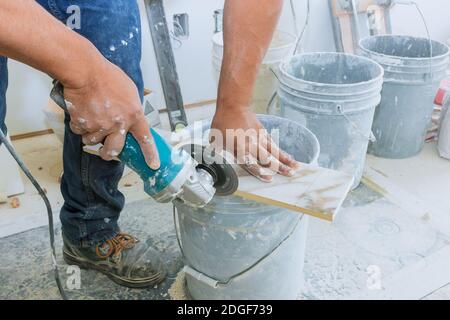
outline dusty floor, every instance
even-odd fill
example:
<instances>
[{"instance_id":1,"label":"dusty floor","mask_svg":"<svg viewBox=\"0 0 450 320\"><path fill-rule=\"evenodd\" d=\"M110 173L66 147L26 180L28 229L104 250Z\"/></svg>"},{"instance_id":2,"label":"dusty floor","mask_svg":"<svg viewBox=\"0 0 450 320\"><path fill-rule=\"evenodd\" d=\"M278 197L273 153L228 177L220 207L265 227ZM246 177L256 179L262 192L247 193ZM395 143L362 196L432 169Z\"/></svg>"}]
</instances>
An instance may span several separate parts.
<instances>
[{"instance_id":1,"label":"dusty floor","mask_svg":"<svg viewBox=\"0 0 450 320\"><path fill-rule=\"evenodd\" d=\"M364 184L350 195L336 222L332 225L312 218L309 231L304 274L306 284L302 299L343 299L347 298L404 299L450 299L450 197L446 196L450 187L450 162L439 158L432 143L419 156L406 160L385 160L368 156ZM20 196L21 208L11 209L8 204L0 205L0 249L3 254L0 263L0 298L8 299L21 298L59 298L52 278L44 207L35 191L27 184L25 194ZM130 290L115 285L105 277L90 271L81 270L81 289L68 292L73 299L170 299L168 291L182 265L173 230L171 206L157 204L146 198L138 178L132 173L124 177L120 185L127 198L127 206L121 220L123 229L134 233L142 238L150 237L163 252L171 271L168 280L158 288L145 290ZM61 147L54 136L50 135L15 142L16 147L47 190L55 210L55 217L61 203L58 184L58 177L61 170L60 157ZM64 263L60 261L65 276Z\"/></svg>"},{"instance_id":2,"label":"dusty floor","mask_svg":"<svg viewBox=\"0 0 450 320\"><path fill-rule=\"evenodd\" d=\"M128 289L115 284L106 277L94 271L81 270L80 289L66 290L71 299L169 299L168 290L182 267L182 261L174 233L170 208L166 205L161 205L149 200L140 200L128 205L123 213L121 226L124 231L134 234L141 240L148 239L160 251L168 269L168 277L161 285L146 290ZM0 251L4 253L4 258L0 265L0 299L59 299L59 294L54 282L50 261L48 237L48 231L46 227L42 227L0 239ZM62 241L59 226L57 234L58 261L63 282L67 282L68 276L67 271L71 276L73 271L66 265L62 259L60 250Z\"/></svg>"}]
</instances>

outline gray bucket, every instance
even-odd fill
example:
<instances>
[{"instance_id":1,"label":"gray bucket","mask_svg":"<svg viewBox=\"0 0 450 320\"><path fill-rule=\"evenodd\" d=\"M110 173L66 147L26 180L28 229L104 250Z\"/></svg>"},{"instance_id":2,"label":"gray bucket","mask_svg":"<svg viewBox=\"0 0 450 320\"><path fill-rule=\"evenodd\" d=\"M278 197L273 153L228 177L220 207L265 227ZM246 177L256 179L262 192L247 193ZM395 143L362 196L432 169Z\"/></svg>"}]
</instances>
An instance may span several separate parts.
<instances>
[{"instance_id":1,"label":"gray bucket","mask_svg":"<svg viewBox=\"0 0 450 320\"><path fill-rule=\"evenodd\" d=\"M179 202L176 203L180 244L184 255L187 287L192 299L296 299L301 292L303 283L303 271L308 222L308 217L278 207L274 207L237 197L215 197L207 207L200 209L194 209ZM271 116L258 116L267 130L279 129L281 138L280 147L291 153L297 160L307 163L317 163L320 148L316 137L307 129L289 120ZM203 128L209 129L209 124Z\"/></svg>"},{"instance_id":2,"label":"gray bucket","mask_svg":"<svg viewBox=\"0 0 450 320\"><path fill-rule=\"evenodd\" d=\"M381 102L376 111L373 126L373 130L376 140L369 147L369 152L380 157L397 159L410 157L419 153L424 146L426 134L431 122L431 118L434 107L433 101L441 79L445 78L449 60L449 50L446 45L436 41L432 41L432 59L430 51L430 40L425 38L418 38L406 36L377 36L366 38L360 41L362 54L380 63L385 70L384 83Z\"/></svg>"},{"instance_id":3,"label":"gray bucket","mask_svg":"<svg viewBox=\"0 0 450 320\"><path fill-rule=\"evenodd\" d=\"M282 117L291 119L311 130L318 138L321 149L319 164L324 167L349 173L355 177L354 188L359 185L362 175L369 141L371 137L371 129L375 108L379 104L383 78L383 70L381 66L369 59L353 55L338 53L308 53L296 55L284 62L280 68L281 73L279 78L280 82L278 90Z\"/></svg>"}]
</instances>

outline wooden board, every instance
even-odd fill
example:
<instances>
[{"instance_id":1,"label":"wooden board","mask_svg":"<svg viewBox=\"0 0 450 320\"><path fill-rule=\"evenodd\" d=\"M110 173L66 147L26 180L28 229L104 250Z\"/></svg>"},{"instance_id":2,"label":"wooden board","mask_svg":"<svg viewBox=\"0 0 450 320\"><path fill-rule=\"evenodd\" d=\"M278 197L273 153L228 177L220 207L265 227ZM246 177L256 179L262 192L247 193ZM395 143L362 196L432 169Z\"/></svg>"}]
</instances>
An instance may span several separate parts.
<instances>
[{"instance_id":1,"label":"wooden board","mask_svg":"<svg viewBox=\"0 0 450 320\"><path fill-rule=\"evenodd\" d=\"M285 177L278 175L274 176L272 183L263 182L249 174L241 168L235 168L239 176L239 187L235 195L262 203L275 206L286 208L293 211L305 214L328 221L333 221L352 186L354 181L354 177L348 174L303 163L301 168L294 177Z\"/></svg>"}]
</instances>

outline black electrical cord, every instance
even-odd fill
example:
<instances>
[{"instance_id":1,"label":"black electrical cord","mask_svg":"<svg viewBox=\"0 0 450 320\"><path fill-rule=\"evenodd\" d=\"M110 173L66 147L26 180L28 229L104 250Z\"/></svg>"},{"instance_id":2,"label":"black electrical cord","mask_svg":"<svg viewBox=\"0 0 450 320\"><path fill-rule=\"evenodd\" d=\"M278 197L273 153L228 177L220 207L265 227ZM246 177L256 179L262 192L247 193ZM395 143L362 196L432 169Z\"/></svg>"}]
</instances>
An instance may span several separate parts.
<instances>
[{"instance_id":1,"label":"black electrical cord","mask_svg":"<svg viewBox=\"0 0 450 320\"><path fill-rule=\"evenodd\" d=\"M52 209L49 201L44 191L15 151L14 148L6 137L2 130L0 128L0 140L5 146L11 155L15 160L21 169L31 182L36 189L43 200L47 209L50 240L51 252L53 267L54 271L54 275L61 297L65 300L69 300L65 291L64 291L59 273L56 257L55 242L54 228L53 215Z\"/></svg>"}]
</instances>

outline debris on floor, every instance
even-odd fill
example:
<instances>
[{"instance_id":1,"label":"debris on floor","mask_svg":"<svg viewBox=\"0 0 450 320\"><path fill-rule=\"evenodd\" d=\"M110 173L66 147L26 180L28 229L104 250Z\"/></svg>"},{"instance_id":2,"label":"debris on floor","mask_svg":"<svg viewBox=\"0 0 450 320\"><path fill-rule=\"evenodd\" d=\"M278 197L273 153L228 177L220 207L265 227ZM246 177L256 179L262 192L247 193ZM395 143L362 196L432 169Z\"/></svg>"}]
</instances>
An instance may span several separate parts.
<instances>
[{"instance_id":1,"label":"debris on floor","mask_svg":"<svg viewBox=\"0 0 450 320\"><path fill-rule=\"evenodd\" d=\"M180 271L177 276L174 283L173 283L169 289L169 293L171 300L190 300L187 293L186 288L186 279L184 271Z\"/></svg>"},{"instance_id":2,"label":"debris on floor","mask_svg":"<svg viewBox=\"0 0 450 320\"><path fill-rule=\"evenodd\" d=\"M15 209L20 207L20 202L19 198L15 197L13 197L10 201L10 206Z\"/></svg>"}]
</instances>

